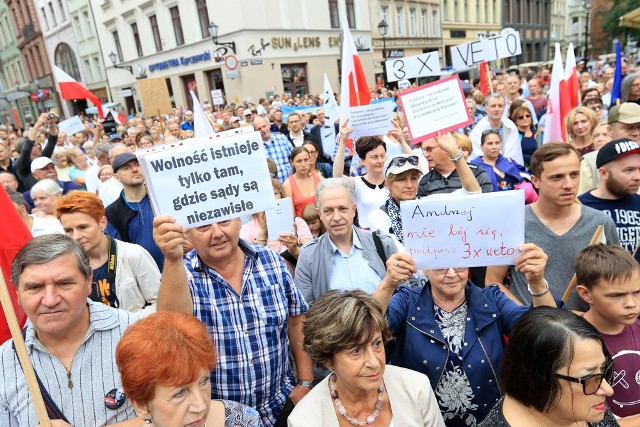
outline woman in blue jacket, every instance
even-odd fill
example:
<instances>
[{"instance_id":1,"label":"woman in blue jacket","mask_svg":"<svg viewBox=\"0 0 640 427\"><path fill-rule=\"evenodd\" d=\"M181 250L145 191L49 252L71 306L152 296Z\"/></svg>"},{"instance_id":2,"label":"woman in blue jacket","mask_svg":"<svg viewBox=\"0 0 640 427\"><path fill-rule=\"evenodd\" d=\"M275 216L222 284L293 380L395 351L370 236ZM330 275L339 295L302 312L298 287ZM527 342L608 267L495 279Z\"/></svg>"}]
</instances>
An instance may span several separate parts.
<instances>
[{"instance_id":1,"label":"woman in blue jacket","mask_svg":"<svg viewBox=\"0 0 640 427\"><path fill-rule=\"evenodd\" d=\"M395 348L390 363L426 374L429 378L447 427L464 427L475 426L485 418L501 396L497 375L499 364L505 345L503 337L509 333L518 318L528 311L529 307L517 305L497 286L491 286L481 289L469 281L467 268L446 268L425 270L428 281L423 287L399 287L389 284L397 281L383 282L373 295L386 312L390 327L396 337ZM526 243L519 248L522 253L516 260L516 269L526 274L534 306L546 305L556 307L556 302L549 292L548 284L544 278L547 256L537 245ZM398 281L404 280L416 270L411 256L405 254L400 260L387 267Z\"/></svg>"}]
</instances>

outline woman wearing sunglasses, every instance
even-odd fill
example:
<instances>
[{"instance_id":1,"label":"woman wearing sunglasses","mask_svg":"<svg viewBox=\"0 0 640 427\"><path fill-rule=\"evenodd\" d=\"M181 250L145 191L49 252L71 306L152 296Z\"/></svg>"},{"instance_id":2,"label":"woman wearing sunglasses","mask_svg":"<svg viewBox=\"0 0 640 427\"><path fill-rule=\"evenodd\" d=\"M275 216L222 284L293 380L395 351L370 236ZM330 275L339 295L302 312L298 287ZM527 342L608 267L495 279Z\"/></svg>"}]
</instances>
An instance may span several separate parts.
<instances>
[{"instance_id":1,"label":"woman wearing sunglasses","mask_svg":"<svg viewBox=\"0 0 640 427\"><path fill-rule=\"evenodd\" d=\"M504 354L500 374L500 382L505 395L496 405L480 427L496 427L585 426L600 427L619 426L604 399L614 393L610 385L613 379L613 362L597 330L584 319L568 311L544 307L531 310L521 317L514 327Z\"/></svg>"},{"instance_id":2,"label":"woman wearing sunglasses","mask_svg":"<svg viewBox=\"0 0 640 427\"><path fill-rule=\"evenodd\" d=\"M536 138L535 127L533 123L531 112L527 106L516 107L510 117L510 118L517 126L520 138L525 165L528 165L534 152L539 147Z\"/></svg>"}]
</instances>

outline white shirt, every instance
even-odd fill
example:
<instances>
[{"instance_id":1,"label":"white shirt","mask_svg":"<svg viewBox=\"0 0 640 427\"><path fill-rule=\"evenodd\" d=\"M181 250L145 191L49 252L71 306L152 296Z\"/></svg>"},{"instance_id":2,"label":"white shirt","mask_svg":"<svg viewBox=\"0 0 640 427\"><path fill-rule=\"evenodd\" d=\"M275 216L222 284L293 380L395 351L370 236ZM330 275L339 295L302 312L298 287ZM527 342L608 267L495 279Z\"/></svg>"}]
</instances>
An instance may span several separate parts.
<instances>
[{"instance_id":1,"label":"white shirt","mask_svg":"<svg viewBox=\"0 0 640 427\"><path fill-rule=\"evenodd\" d=\"M112 176L100 186L99 194L99 198L103 201L105 208L112 203L116 201L123 189L123 185Z\"/></svg>"},{"instance_id":2,"label":"white shirt","mask_svg":"<svg viewBox=\"0 0 640 427\"><path fill-rule=\"evenodd\" d=\"M45 217L40 217L32 216L33 220L32 226L30 230L33 237L37 237L42 235L51 234L64 234L64 230L59 220L55 218Z\"/></svg>"}]
</instances>

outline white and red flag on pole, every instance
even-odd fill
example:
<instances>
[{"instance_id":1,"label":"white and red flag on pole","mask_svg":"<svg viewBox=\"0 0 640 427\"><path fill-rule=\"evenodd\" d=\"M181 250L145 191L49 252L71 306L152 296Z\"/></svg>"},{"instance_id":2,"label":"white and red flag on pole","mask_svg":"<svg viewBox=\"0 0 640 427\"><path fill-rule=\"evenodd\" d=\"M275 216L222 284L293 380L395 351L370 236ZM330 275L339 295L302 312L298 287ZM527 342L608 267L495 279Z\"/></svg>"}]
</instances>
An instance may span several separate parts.
<instances>
[{"instance_id":1,"label":"white and red flag on pole","mask_svg":"<svg viewBox=\"0 0 640 427\"><path fill-rule=\"evenodd\" d=\"M102 111L105 118L108 114L111 114L113 118L116 123L121 125L125 125L127 121L127 116L124 114L120 113L116 111L103 106Z\"/></svg>"},{"instance_id":2,"label":"white and red flag on pole","mask_svg":"<svg viewBox=\"0 0 640 427\"><path fill-rule=\"evenodd\" d=\"M368 105L371 100L371 96L362 65L354 42L349 27L346 17L343 21L342 59L341 66L341 89L340 112L340 125L350 116L350 107L364 105ZM352 142L350 141L346 144L351 150Z\"/></svg>"},{"instance_id":3,"label":"white and red flag on pole","mask_svg":"<svg viewBox=\"0 0 640 427\"><path fill-rule=\"evenodd\" d=\"M578 106L580 102L579 93L580 89L574 52L573 43L570 43L567 50L565 70L566 92L561 94L563 96L567 96L569 100L569 111Z\"/></svg>"},{"instance_id":4,"label":"white and red flag on pole","mask_svg":"<svg viewBox=\"0 0 640 427\"><path fill-rule=\"evenodd\" d=\"M560 94L562 82L564 82L564 71L562 65L562 61L560 48L560 44L556 42L555 47L554 61L550 87L548 94L547 115L544 132L543 143L566 141L562 123L564 118L562 114L560 103Z\"/></svg>"},{"instance_id":5,"label":"white and red flag on pole","mask_svg":"<svg viewBox=\"0 0 640 427\"><path fill-rule=\"evenodd\" d=\"M98 97L81 84L74 79L61 69L54 65L52 65L55 79L58 83L61 97L66 100L88 99L97 107L98 115L102 120L104 116L101 103Z\"/></svg>"}]
</instances>

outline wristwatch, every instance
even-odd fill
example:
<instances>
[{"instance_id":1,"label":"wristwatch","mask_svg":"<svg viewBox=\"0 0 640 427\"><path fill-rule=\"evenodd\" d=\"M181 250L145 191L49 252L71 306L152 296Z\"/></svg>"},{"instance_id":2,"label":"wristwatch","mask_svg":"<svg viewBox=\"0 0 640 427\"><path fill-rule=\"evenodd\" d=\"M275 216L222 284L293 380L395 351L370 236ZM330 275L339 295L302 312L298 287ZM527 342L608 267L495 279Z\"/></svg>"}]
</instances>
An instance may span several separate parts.
<instances>
[{"instance_id":1,"label":"wristwatch","mask_svg":"<svg viewBox=\"0 0 640 427\"><path fill-rule=\"evenodd\" d=\"M313 381L303 380L298 380L296 384L296 385L300 386L310 389L314 388L313 387Z\"/></svg>"}]
</instances>

